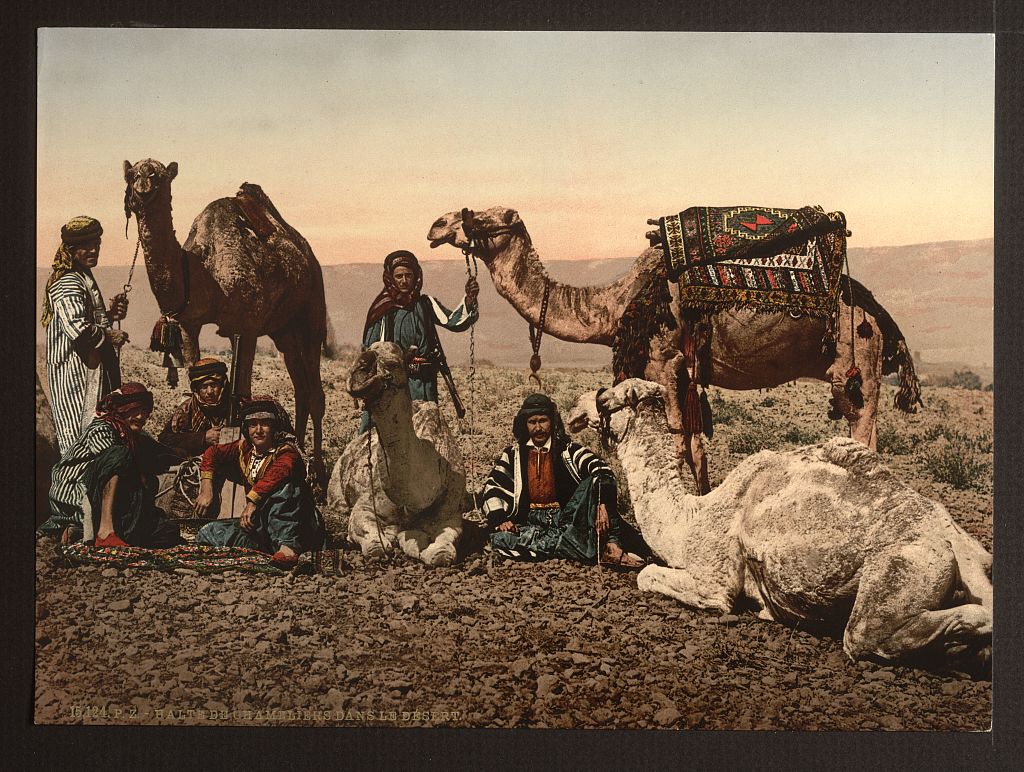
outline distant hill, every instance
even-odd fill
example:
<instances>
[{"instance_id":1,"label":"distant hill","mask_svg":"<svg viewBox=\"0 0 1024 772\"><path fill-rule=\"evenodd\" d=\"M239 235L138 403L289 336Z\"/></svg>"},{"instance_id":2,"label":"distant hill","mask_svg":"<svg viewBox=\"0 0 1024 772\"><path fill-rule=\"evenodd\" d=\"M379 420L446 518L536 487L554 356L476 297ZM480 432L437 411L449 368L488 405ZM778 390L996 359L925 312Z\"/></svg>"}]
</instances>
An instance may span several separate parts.
<instances>
[{"instance_id":1,"label":"distant hill","mask_svg":"<svg viewBox=\"0 0 1024 772\"><path fill-rule=\"evenodd\" d=\"M886 247L849 249L849 262L853 276L870 288L899 324L911 350L927 372L931 364L956 363L981 370L991 368L993 359L993 243L992 239ZM367 308L381 286L381 264L358 263L324 266L325 291L331 319L340 345L358 345ZM481 265L481 319L475 330L477 361L486 360L496 365L526 368L531 353L527 324L506 301L499 297ZM592 261L553 261L545 265L553 278L579 285L607 283L628 272L633 257ZM541 352L545 367L610 367L611 349L595 345L567 343L545 335ZM425 290L450 307L460 301L466 274L462 260L427 260L423 262ZM137 272L129 316L123 324L134 345L145 348L159 312L143 270ZM108 299L121 287L128 275L127 266L100 266L94 272ZM443 345L452 364L468 363L469 333L457 335L441 331ZM222 350L228 346L208 325L200 338L204 349ZM48 270L38 270L37 299L40 303ZM272 350L272 343L261 338L262 349ZM42 341L42 328L37 327L37 339Z\"/></svg>"}]
</instances>

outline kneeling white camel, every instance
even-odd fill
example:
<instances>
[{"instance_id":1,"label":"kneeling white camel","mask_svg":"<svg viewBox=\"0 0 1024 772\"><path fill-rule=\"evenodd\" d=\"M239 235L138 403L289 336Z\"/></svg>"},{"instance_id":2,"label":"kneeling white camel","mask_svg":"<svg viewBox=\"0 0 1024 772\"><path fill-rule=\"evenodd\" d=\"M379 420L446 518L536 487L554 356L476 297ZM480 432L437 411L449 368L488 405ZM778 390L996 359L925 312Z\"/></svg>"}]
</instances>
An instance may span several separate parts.
<instances>
[{"instance_id":1,"label":"kneeling white camel","mask_svg":"<svg viewBox=\"0 0 1024 772\"><path fill-rule=\"evenodd\" d=\"M663 386L632 378L611 389L582 396L569 420L575 431L590 423L613 440L627 477L634 516L645 540L665 566L649 565L638 576L638 588L667 594L691 606L728 613L742 596L760 606L760 617L785 623L845 623L843 646L848 657L945 665L982 674L990 673L992 619L991 555L954 521L942 505L919 494L882 466L876 453L853 439L839 438L785 452L763 451L744 459L715 490L702 497L688 495L675 465L667 464L673 446L665 416Z\"/></svg>"},{"instance_id":2,"label":"kneeling white camel","mask_svg":"<svg viewBox=\"0 0 1024 772\"><path fill-rule=\"evenodd\" d=\"M367 434L357 435L344 450L332 472L328 487L328 505L349 516L348 537L367 556L382 556L391 545L398 545L405 553L429 565L450 566L456 559L456 543L463 530L462 512L466 494L466 480L461 455L435 403L411 401L407 386L407 359L413 352L404 353L395 343L375 343L360 355L349 376L349 393L365 402L374 424Z\"/></svg>"}]
</instances>

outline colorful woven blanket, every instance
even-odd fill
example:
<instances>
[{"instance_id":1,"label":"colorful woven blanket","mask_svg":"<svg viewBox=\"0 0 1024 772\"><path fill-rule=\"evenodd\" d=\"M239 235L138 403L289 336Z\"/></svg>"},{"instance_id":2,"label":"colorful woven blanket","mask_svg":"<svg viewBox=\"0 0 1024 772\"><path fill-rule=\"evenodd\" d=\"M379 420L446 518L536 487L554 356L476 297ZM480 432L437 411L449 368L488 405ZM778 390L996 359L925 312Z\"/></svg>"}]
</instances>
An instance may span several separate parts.
<instances>
[{"instance_id":1,"label":"colorful woven blanket","mask_svg":"<svg viewBox=\"0 0 1024 772\"><path fill-rule=\"evenodd\" d=\"M825 213L821 207L804 207L796 210L751 206L731 207L695 207L658 219L669 278L680 283L681 301L685 307L713 310L726 306L751 307L768 311L793 310L816 316L829 316L835 309L846 246L846 220L841 212Z\"/></svg>"},{"instance_id":2,"label":"colorful woven blanket","mask_svg":"<svg viewBox=\"0 0 1024 772\"><path fill-rule=\"evenodd\" d=\"M262 552L236 547L215 547L199 545L184 545L163 549L148 549L133 547L96 547L81 543L60 546L60 552L68 562L78 565L94 565L108 567L149 569L170 571L180 568L190 569L201 573L214 573L231 570L284 576L287 572L272 565L270 555Z\"/></svg>"}]
</instances>

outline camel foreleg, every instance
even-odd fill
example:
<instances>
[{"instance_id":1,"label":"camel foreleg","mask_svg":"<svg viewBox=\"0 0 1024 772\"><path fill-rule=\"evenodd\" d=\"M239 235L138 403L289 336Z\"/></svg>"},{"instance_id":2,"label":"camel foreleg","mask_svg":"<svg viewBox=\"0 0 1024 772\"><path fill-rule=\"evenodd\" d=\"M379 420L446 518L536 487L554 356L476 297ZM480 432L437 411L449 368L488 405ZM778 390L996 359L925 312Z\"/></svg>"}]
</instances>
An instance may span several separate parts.
<instances>
[{"instance_id":1,"label":"camel foreleg","mask_svg":"<svg viewBox=\"0 0 1024 772\"><path fill-rule=\"evenodd\" d=\"M844 635L844 650L851 659L871 657L887 661L901 661L930 655L938 658L946 665L984 675L991 671L992 611L979 604L965 604L949 607L960 584L958 565L949 542L940 538L926 538L915 542L893 546L869 558L864 565L856 598Z\"/></svg>"},{"instance_id":2,"label":"camel foreleg","mask_svg":"<svg viewBox=\"0 0 1024 772\"><path fill-rule=\"evenodd\" d=\"M461 513L457 505L462 499L460 492L455 501L445 501L436 515L419 520L414 527L398 533L398 543L405 553L431 566L450 566L455 562L457 553L456 545L463 528Z\"/></svg>"},{"instance_id":3,"label":"camel foreleg","mask_svg":"<svg viewBox=\"0 0 1024 772\"><path fill-rule=\"evenodd\" d=\"M197 360L201 358L201 353L199 343L199 338L202 326L201 324L186 323L182 322L180 326L182 343L181 344L183 360L186 366L194 365Z\"/></svg>"},{"instance_id":4,"label":"camel foreleg","mask_svg":"<svg viewBox=\"0 0 1024 772\"><path fill-rule=\"evenodd\" d=\"M348 540L359 547L364 556L372 558L383 558L398 540L399 528L394 522L388 522L387 514L398 514L393 505L383 506L379 496L376 508L368 499L361 498L353 505L349 519L348 532Z\"/></svg>"},{"instance_id":5,"label":"camel foreleg","mask_svg":"<svg viewBox=\"0 0 1024 772\"><path fill-rule=\"evenodd\" d=\"M696 608L714 610L722 614L730 613L738 590L725 574L713 577L705 575L696 576L686 569L648 565L639 574L637 580L638 589L644 591L657 592L674 598L689 606Z\"/></svg>"},{"instance_id":6,"label":"camel foreleg","mask_svg":"<svg viewBox=\"0 0 1024 772\"><path fill-rule=\"evenodd\" d=\"M234 385L239 396L248 397L252 396L252 378L257 341L257 335L244 334L240 336L237 348L234 353L236 361L237 381Z\"/></svg>"}]
</instances>

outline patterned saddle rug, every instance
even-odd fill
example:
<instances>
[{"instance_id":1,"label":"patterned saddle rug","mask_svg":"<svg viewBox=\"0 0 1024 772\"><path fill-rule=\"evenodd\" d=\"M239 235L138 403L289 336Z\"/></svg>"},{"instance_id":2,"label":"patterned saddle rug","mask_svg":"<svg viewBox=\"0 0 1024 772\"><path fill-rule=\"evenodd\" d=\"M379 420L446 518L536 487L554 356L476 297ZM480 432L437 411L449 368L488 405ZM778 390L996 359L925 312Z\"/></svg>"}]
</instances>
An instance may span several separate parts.
<instances>
[{"instance_id":1,"label":"patterned saddle rug","mask_svg":"<svg viewBox=\"0 0 1024 772\"><path fill-rule=\"evenodd\" d=\"M796 311L819 317L829 317L835 309L842 269L846 254L846 221L842 212L826 213L820 206L792 209L752 206L695 207L657 219L668 277L679 283L682 303L688 308L714 310L724 307L750 307L766 311Z\"/></svg>"},{"instance_id":2,"label":"patterned saddle rug","mask_svg":"<svg viewBox=\"0 0 1024 772\"><path fill-rule=\"evenodd\" d=\"M147 549L135 547L97 547L80 542L57 547L64 560L73 565L90 565L123 569L127 568L172 571L176 569L190 569L200 573L216 573L234 571L282 576L288 573L303 574L343 575L349 567L341 549L326 549L302 553L297 566L289 572L273 565L269 554L239 547L216 547L203 545L187 544L165 549Z\"/></svg>"},{"instance_id":3,"label":"patterned saddle rug","mask_svg":"<svg viewBox=\"0 0 1024 772\"><path fill-rule=\"evenodd\" d=\"M78 565L92 565L119 568L133 568L171 571L181 568L191 569L200 573L216 573L230 570L277 575L283 575L287 572L273 565L269 554L238 547L216 547L201 545L183 545L162 549L147 549L136 547L96 547L81 542L58 547L66 562Z\"/></svg>"}]
</instances>

